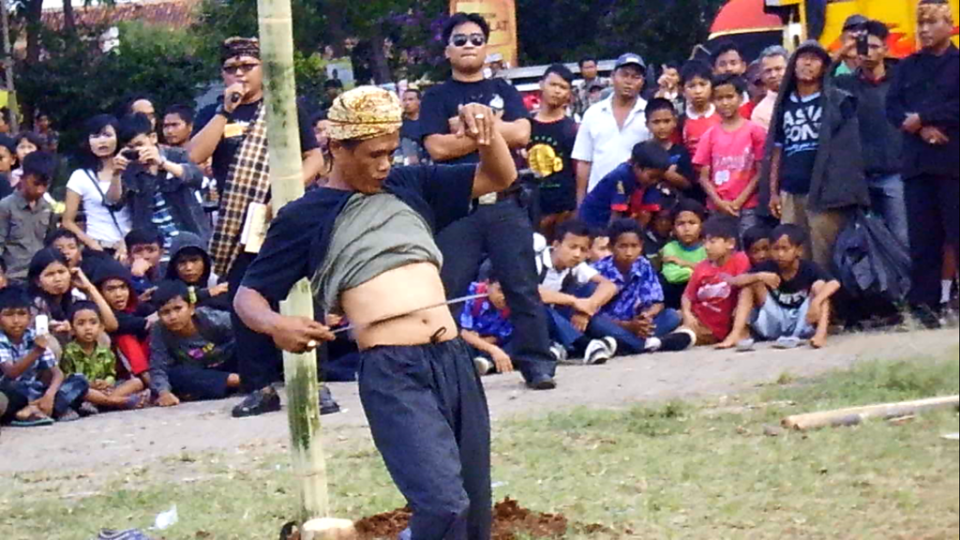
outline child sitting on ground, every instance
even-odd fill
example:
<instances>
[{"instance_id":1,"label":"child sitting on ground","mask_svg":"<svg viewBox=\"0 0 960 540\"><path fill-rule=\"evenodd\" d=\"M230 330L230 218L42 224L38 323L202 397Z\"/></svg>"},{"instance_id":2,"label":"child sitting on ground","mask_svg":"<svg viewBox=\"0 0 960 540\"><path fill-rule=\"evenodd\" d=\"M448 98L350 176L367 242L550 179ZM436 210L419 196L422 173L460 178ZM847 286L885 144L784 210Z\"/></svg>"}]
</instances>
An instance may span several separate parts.
<instances>
[{"instance_id":1,"label":"child sitting on ground","mask_svg":"<svg viewBox=\"0 0 960 540\"><path fill-rule=\"evenodd\" d=\"M762 340L775 341L778 348L796 348L806 338L814 348L823 348L827 341L830 319L831 299L840 289L841 285L814 263L804 259L805 231L797 225L780 225L771 235L773 260L758 265L745 277L732 333L718 348L727 349L737 346L746 350L751 346L750 329Z\"/></svg>"},{"instance_id":2,"label":"child sitting on ground","mask_svg":"<svg viewBox=\"0 0 960 540\"><path fill-rule=\"evenodd\" d=\"M766 138L766 131L757 124L743 118L740 112L747 83L738 76L727 75L717 78L713 85L713 101L722 120L720 124L710 129L701 140L693 161L700 171L700 183L707 195L710 210L740 220L740 233L759 224L761 217L758 213L760 166L764 158Z\"/></svg>"},{"instance_id":3,"label":"child sitting on ground","mask_svg":"<svg viewBox=\"0 0 960 540\"><path fill-rule=\"evenodd\" d=\"M75 233L67 229L59 228L51 232L44 241L45 248L52 248L60 252L65 258L69 269L79 268L83 270L85 274L89 276L94 274L97 266L103 261L112 259L106 253L83 249L83 244Z\"/></svg>"},{"instance_id":4,"label":"child sitting on ground","mask_svg":"<svg viewBox=\"0 0 960 540\"><path fill-rule=\"evenodd\" d=\"M75 339L65 347L60 363L60 367L66 376L81 375L88 381L90 388L84 398L85 404L80 408L80 413L95 414L102 408L121 410L139 409L143 407L149 398L149 393L142 393L145 387L143 382L136 378L119 380L117 374L117 360L110 348L101 344L99 338L104 329L99 310L96 304L88 301L74 303L70 319Z\"/></svg>"},{"instance_id":5,"label":"child sitting on ground","mask_svg":"<svg viewBox=\"0 0 960 540\"><path fill-rule=\"evenodd\" d=\"M150 385L160 407L173 407L185 400L213 400L226 398L232 390L240 389L240 377L237 373L237 363L233 331L229 313L223 311L195 306L191 292L183 281L165 281L160 283L153 295L154 304L159 307L159 323L153 326L150 337Z\"/></svg>"},{"instance_id":6,"label":"child sitting on ground","mask_svg":"<svg viewBox=\"0 0 960 540\"><path fill-rule=\"evenodd\" d=\"M7 394L14 394L29 403L27 407L17 412L15 425L26 427L49 424L52 418L62 421L70 421L79 418L76 408L81 405L89 387L83 376L73 375L65 377L48 345L56 339L48 334L38 335L36 328L32 328L31 300L26 291L19 287L10 287L0 291L0 389Z\"/></svg>"},{"instance_id":7,"label":"child sitting on ground","mask_svg":"<svg viewBox=\"0 0 960 540\"><path fill-rule=\"evenodd\" d=\"M772 231L768 228L764 226L757 226L748 230L743 234L744 250L749 258L751 267L755 267L770 260L771 243L770 238Z\"/></svg>"},{"instance_id":8,"label":"child sitting on ground","mask_svg":"<svg viewBox=\"0 0 960 540\"><path fill-rule=\"evenodd\" d=\"M693 200L682 200L675 208L673 214L674 236L675 240L667 244L661 252L663 282L666 306L675 309L681 309L681 299L692 276L694 268L708 257L702 243L702 227L706 212L703 206Z\"/></svg>"},{"instance_id":9,"label":"child sitting on ground","mask_svg":"<svg viewBox=\"0 0 960 540\"><path fill-rule=\"evenodd\" d=\"M601 180L598 184L585 198L579 212L580 219L589 226L597 229L606 228L614 220L624 216L628 212L631 199L635 191L654 186L660 182L664 174L670 167L670 158L666 151L655 142L639 143L633 149L631 159L615 169Z\"/></svg>"},{"instance_id":10,"label":"child sitting on ground","mask_svg":"<svg viewBox=\"0 0 960 540\"><path fill-rule=\"evenodd\" d=\"M665 308L663 290L656 271L643 256L643 230L634 219L622 219L612 223L609 233L613 247L613 255L594 265L595 270L619 288L617 295L601 309L601 314L606 315L621 328L640 338L645 339L649 350L682 350L693 344L693 336L681 334L671 335L681 324L681 316L676 310ZM660 345L655 344L654 339L662 341Z\"/></svg>"},{"instance_id":11,"label":"child sitting on ground","mask_svg":"<svg viewBox=\"0 0 960 540\"><path fill-rule=\"evenodd\" d=\"M188 232L182 232L173 240L169 263L166 273L166 280L179 280L188 286L193 299L192 303L200 307L207 307L224 311L231 311L232 307L228 294L228 283L216 284L212 276L212 261L199 236ZM159 308L159 304L153 304Z\"/></svg>"},{"instance_id":12,"label":"child sitting on ground","mask_svg":"<svg viewBox=\"0 0 960 540\"><path fill-rule=\"evenodd\" d=\"M481 376L494 372L503 374L513 372L514 368L510 347L515 330L509 319L509 312L499 280L490 274L490 265L485 265L481 270L481 280L471 285L468 295L476 295L489 294L488 298L476 300L466 305L461 314L460 321L463 340L479 352L475 362Z\"/></svg>"},{"instance_id":13,"label":"child sitting on ground","mask_svg":"<svg viewBox=\"0 0 960 540\"><path fill-rule=\"evenodd\" d=\"M100 265L94 278L94 283L111 309L118 322L118 329L110 334L115 352L120 361L119 369L121 378L138 377L148 386L149 354L149 330L158 320L152 305L147 302L141 302L134 290L131 272L121 264L110 259Z\"/></svg>"},{"instance_id":14,"label":"child sitting on ground","mask_svg":"<svg viewBox=\"0 0 960 540\"><path fill-rule=\"evenodd\" d=\"M727 338L732 330L734 314L739 297L740 277L750 271L750 262L745 254L737 251L738 224L734 218L715 216L707 220L704 226L704 245L708 258L697 266L694 271L682 300L684 325L693 330L697 337L697 345L713 345L721 342Z\"/></svg>"},{"instance_id":15,"label":"child sitting on ground","mask_svg":"<svg viewBox=\"0 0 960 540\"><path fill-rule=\"evenodd\" d=\"M164 240L161 234L154 229L133 229L125 238L133 289L137 295L142 295L153 288L155 282L160 282L160 270L161 260L164 254L163 247Z\"/></svg>"},{"instance_id":16,"label":"child sitting on ground","mask_svg":"<svg viewBox=\"0 0 960 540\"><path fill-rule=\"evenodd\" d=\"M662 268L661 251L671 240L673 229L673 214L677 201L665 206L664 206L653 215L649 224L645 227L644 244L644 255L659 273Z\"/></svg>"}]
</instances>

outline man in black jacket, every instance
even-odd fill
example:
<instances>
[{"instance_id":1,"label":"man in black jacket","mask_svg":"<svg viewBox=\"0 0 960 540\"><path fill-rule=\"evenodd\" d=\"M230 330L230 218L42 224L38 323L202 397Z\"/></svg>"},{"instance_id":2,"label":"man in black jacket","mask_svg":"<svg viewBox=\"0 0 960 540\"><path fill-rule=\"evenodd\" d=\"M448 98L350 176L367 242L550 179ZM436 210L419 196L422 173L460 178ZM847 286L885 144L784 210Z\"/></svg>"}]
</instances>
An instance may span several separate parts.
<instances>
[{"instance_id":1,"label":"man in black jacket","mask_svg":"<svg viewBox=\"0 0 960 540\"><path fill-rule=\"evenodd\" d=\"M954 24L950 6L946 0L922 0L918 8L918 33L923 49L902 62L893 81L887 101L887 118L905 133L903 170L905 181L911 245L911 257L914 263L913 286L909 299L923 323L929 327L939 327L939 320L932 312L939 308L943 245L947 244L956 256L960 239L960 209L957 204L960 199L960 52L951 40Z\"/></svg>"},{"instance_id":2,"label":"man in black jacket","mask_svg":"<svg viewBox=\"0 0 960 540\"><path fill-rule=\"evenodd\" d=\"M886 42L890 32L884 22L870 21L864 25L868 38L868 52L860 58L860 66L853 74L839 76L836 80L837 86L848 91L857 98L863 156L872 207L875 212L883 218L889 228L905 247L909 245L909 237L902 171L903 136L899 128L888 121L886 115L886 103L894 72L894 66L887 63L889 48Z\"/></svg>"}]
</instances>

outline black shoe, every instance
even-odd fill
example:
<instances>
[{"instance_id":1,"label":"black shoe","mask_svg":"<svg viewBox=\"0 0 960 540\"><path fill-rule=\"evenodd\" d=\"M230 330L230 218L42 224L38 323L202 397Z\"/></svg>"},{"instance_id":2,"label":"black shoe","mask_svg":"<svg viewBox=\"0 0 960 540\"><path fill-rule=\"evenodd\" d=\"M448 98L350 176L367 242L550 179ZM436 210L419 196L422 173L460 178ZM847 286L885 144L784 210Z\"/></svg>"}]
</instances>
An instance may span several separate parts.
<instances>
[{"instance_id":1,"label":"black shoe","mask_svg":"<svg viewBox=\"0 0 960 540\"><path fill-rule=\"evenodd\" d=\"M922 306L920 307L915 307L912 311L913 318L927 330L938 330L942 329L942 325L939 315L927 307Z\"/></svg>"},{"instance_id":2,"label":"black shoe","mask_svg":"<svg viewBox=\"0 0 960 540\"><path fill-rule=\"evenodd\" d=\"M696 342L696 336L694 332L685 328L661 338L661 343L660 352L679 352L687 350L694 346Z\"/></svg>"},{"instance_id":3,"label":"black shoe","mask_svg":"<svg viewBox=\"0 0 960 540\"><path fill-rule=\"evenodd\" d=\"M530 389L538 391L547 391L557 389L557 384L553 377L545 375L542 375L535 377L526 384Z\"/></svg>"},{"instance_id":4,"label":"black shoe","mask_svg":"<svg viewBox=\"0 0 960 540\"><path fill-rule=\"evenodd\" d=\"M335 401L329 388L327 385L322 385L319 396L320 398L320 409L321 415L329 415L341 412L339 404Z\"/></svg>"},{"instance_id":5,"label":"black shoe","mask_svg":"<svg viewBox=\"0 0 960 540\"><path fill-rule=\"evenodd\" d=\"M252 392L238 405L233 410L231 415L235 418L244 418L258 416L264 414L280 411L281 407L280 397L273 388Z\"/></svg>"}]
</instances>

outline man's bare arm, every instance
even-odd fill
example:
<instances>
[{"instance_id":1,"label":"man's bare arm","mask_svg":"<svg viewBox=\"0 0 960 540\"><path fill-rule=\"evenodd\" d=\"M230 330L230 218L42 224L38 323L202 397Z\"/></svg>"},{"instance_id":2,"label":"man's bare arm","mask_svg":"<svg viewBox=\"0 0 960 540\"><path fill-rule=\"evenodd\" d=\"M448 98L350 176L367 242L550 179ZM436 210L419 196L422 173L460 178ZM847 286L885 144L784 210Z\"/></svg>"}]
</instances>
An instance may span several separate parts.
<instances>
[{"instance_id":1,"label":"man's bare arm","mask_svg":"<svg viewBox=\"0 0 960 540\"><path fill-rule=\"evenodd\" d=\"M210 121L207 125L190 140L186 147L191 161L198 164L203 163L212 157L223 137L225 128L228 123L228 119L223 115L217 114Z\"/></svg>"},{"instance_id":2,"label":"man's bare arm","mask_svg":"<svg viewBox=\"0 0 960 540\"><path fill-rule=\"evenodd\" d=\"M589 181L592 171L592 162L578 161L576 167L576 180L577 202L578 207L582 204L587 194L589 185Z\"/></svg>"},{"instance_id":3,"label":"man's bare arm","mask_svg":"<svg viewBox=\"0 0 960 540\"><path fill-rule=\"evenodd\" d=\"M324 167L324 161L323 152L319 149L314 149L303 154L303 181L306 186L308 186L317 179Z\"/></svg>"}]
</instances>

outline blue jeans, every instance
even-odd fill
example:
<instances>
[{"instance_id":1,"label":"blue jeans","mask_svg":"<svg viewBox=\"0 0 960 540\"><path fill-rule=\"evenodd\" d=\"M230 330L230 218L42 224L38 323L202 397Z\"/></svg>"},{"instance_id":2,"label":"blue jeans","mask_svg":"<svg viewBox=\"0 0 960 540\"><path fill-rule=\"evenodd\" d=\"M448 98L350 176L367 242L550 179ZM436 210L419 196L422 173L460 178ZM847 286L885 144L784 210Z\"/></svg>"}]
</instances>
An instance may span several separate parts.
<instances>
[{"instance_id":1,"label":"blue jeans","mask_svg":"<svg viewBox=\"0 0 960 540\"><path fill-rule=\"evenodd\" d=\"M759 338L766 341L773 341L786 337L791 337L801 339L808 339L814 336L816 329L806 321L811 303L809 297L799 309L787 309L780 305L770 294L763 305L754 311L751 323L752 328Z\"/></svg>"},{"instance_id":2,"label":"blue jeans","mask_svg":"<svg viewBox=\"0 0 960 540\"><path fill-rule=\"evenodd\" d=\"M905 196L905 185L900 174L883 176L868 176L868 182L873 211L883 219L891 231L906 247L910 247L910 240L907 210Z\"/></svg>"},{"instance_id":3,"label":"blue jeans","mask_svg":"<svg viewBox=\"0 0 960 540\"><path fill-rule=\"evenodd\" d=\"M604 315L598 315L592 318L585 332L581 332L574 327L570 321L572 314L570 308L559 308L547 307L547 314L552 339L574 353L582 353L591 340L612 337L618 342L618 354L625 355L643 354L646 344L646 339L637 336L617 325L615 321ZM662 337L671 333L681 325L683 317L674 309L665 309L653 320L656 327L654 337Z\"/></svg>"}]
</instances>

